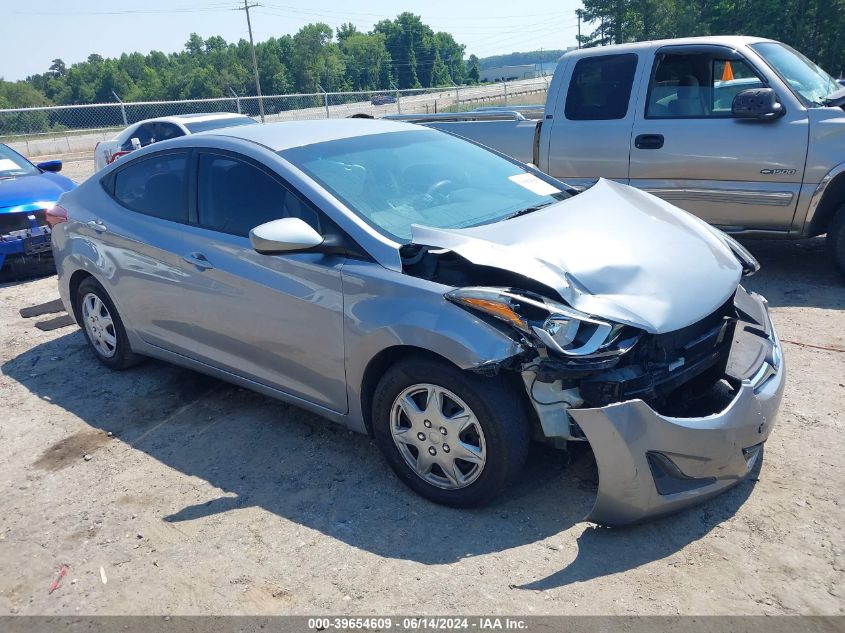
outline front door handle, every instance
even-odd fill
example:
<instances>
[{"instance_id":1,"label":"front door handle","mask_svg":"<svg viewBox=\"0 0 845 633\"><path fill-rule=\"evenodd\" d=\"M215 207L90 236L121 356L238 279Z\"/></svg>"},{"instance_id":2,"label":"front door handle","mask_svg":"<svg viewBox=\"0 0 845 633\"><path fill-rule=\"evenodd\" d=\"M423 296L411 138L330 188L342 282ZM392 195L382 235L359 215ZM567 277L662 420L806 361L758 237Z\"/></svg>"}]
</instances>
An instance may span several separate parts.
<instances>
[{"instance_id":1,"label":"front door handle","mask_svg":"<svg viewBox=\"0 0 845 633\"><path fill-rule=\"evenodd\" d=\"M183 260L188 263L193 265L202 270L211 269L213 265L204 254L197 252L192 252L183 256Z\"/></svg>"},{"instance_id":2,"label":"front door handle","mask_svg":"<svg viewBox=\"0 0 845 633\"><path fill-rule=\"evenodd\" d=\"M87 221L87 226L97 232L100 233L107 231L107 227L102 221L98 220L93 220L88 222Z\"/></svg>"},{"instance_id":3,"label":"front door handle","mask_svg":"<svg viewBox=\"0 0 845 633\"><path fill-rule=\"evenodd\" d=\"M635 147L639 149L659 149L663 147L664 143L664 136L661 134L642 134L635 137Z\"/></svg>"}]
</instances>

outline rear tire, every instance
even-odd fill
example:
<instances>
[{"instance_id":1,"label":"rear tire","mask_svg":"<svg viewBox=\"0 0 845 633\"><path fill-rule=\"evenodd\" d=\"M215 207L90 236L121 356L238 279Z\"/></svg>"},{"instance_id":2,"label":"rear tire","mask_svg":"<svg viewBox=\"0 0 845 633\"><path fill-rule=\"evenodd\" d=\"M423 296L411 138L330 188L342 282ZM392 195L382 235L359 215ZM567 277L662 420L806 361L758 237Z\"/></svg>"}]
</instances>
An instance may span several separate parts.
<instances>
[{"instance_id":1,"label":"rear tire","mask_svg":"<svg viewBox=\"0 0 845 633\"><path fill-rule=\"evenodd\" d=\"M421 357L400 361L385 372L374 393L372 417L375 441L398 477L415 492L437 503L455 507L470 507L487 502L509 484L523 468L529 445L529 421L523 402L512 383L503 376L485 377L461 370L445 362Z\"/></svg>"},{"instance_id":2,"label":"rear tire","mask_svg":"<svg viewBox=\"0 0 845 633\"><path fill-rule=\"evenodd\" d=\"M828 228L827 235L827 245L831 256L834 262L842 274L845 274L845 205L842 205L835 214Z\"/></svg>"},{"instance_id":3,"label":"rear tire","mask_svg":"<svg viewBox=\"0 0 845 633\"><path fill-rule=\"evenodd\" d=\"M74 302L76 317L84 333L90 348L99 361L113 370L124 370L141 362L143 357L132 352L125 328L114 304L102 285L93 278L89 276L79 284Z\"/></svg>"}]
</instances>

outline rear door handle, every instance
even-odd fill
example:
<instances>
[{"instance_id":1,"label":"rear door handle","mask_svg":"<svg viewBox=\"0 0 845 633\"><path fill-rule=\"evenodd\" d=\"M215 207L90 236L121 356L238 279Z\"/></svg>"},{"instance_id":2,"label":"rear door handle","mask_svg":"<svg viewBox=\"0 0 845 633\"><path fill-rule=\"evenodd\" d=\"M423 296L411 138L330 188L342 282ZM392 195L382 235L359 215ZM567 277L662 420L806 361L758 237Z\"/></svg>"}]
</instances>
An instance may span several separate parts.
<instances>
[{"instance_id":1,"label":"rear door handle","mask_svg":"<svg viewBox=\"0 0 845 633\"><path fill-rule=\"evenodd\" d=\"M107 227L102 221L98 220L93 220L88 222L87 221L87 226L97 232L100 233L107 231Z\"/></svg>"},{"instance_id":2,"label":"rear door handle","mask_svg":"<svg viewBox=\"0 0 845 633\"><path fill-rule=\"evenodd\" d=\"M639 149L659 149L663 147L664 143L664 136L661 134L642 134L635 137L635 147Z\"/></svg>"},{"instance_id":3,"label":"rear door handle","mask_svg":"<svg viewBox=\"0 0 845 633\"><path fill-rule=\"evenodd\" d=\"M211 269L213 265L204 254L197 252L192 252L183 256L183 260L188 263L193 265L202 270Z\"/></svg>"}]
</instances>

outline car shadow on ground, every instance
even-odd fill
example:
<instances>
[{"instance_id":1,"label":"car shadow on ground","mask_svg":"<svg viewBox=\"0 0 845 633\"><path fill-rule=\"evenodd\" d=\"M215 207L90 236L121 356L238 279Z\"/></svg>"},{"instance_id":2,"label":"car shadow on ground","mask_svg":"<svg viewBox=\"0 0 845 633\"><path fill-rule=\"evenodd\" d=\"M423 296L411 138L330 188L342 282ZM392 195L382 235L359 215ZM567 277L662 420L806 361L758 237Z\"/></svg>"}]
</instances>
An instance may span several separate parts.
<instances>
[{"instance_id":1,"label":"car shadow on ground","mask_svg":"<svg viewBox=\"0 0 845 633\"><path fill-rule=\"evenodd\" d=\"M5 261L2 269L0 269L0 289L35 280L51 276L56 274L55 263L50 259L46 262L31 262L24 264L19 264L16 262Z\"/></svg>"},{"instance_id":2,"label":"car shadow on ground","mask_svg":"<svg viewBox=\"0 0 845 633\"><path fill-rule=\"evenodd\" d=\"M93 359L78 329L26 351L2 365L2 373L19 382L38 397L70 412L92 427L113 434L113 440L94 438L92 447L85 446L90 430L71 436L31 457L38 468L60 471L62 449L73 445L73 459L117 439L186 475L199 478L225 492L197 504L181 507L162 504L154 508L166 522L191 521L253 505L353 546L382 556L431 564L447 564L469 557L501 551L543 541L551 557L572 547L557 536L584 519L595 498L596 473L590 450L575 451L571 463L565 453L535 445L522 478L490 507L462 511L435 505L411 493L392 475L372 441L297 408L191 371L152 360L124 373L111 372ZM523 588L545 589L629 569L670 555L703 536L737 511L753 488L753 479L701 506L659 521L624 529L587 528L578 539L578 556L558 573ZM104 499L148 492L111 488L109 481L102 481Z\"/></svg>"},{"instance_id":3,"label":"car shadow on ground","mask_svg":"<svg viewBox=\"0 0 845 633\"><path fill-rule=\"evenodd\" d=\"M765 296L772 307L811 307L827 309L845 309L845 275L838 271L827 251L824 237L803 240L743 240L743 244L758 260L762 267L759 273L742 281L744 286Z\"/></svg>"}]
</instances>

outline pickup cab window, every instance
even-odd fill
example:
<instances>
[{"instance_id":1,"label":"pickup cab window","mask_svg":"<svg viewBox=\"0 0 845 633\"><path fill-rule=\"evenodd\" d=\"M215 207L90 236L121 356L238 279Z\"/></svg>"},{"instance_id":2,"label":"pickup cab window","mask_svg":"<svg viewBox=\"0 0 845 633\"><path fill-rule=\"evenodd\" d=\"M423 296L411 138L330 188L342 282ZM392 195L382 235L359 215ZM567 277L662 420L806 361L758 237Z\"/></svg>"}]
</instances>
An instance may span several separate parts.
<instances>
[{"instance_id":1,"label":"pickup cab window","mask_svg":"<svg viewBox=\"0 0 845 633\"><path fill-rule=\"evenodd\" d=\"M625 118L627 112L638 59L636 54L597 55L582 59L576 63L569 85L565 107L565 117L570 120L612 120Z\"/></svg>"},{"instance_id":2,"label":"pickup cab window","mask_svg":"<svg viewBox=\"0 0 845 633\"><path fill-rule=\"evenodd\" d=\"M657 56L650 81L645 118L719 118L732 116L731 109L734 96L742 90L765 87L764 83L744 60L725 57L715 53L694 53L662 54Z\"/></svg>"}]
</instances>

